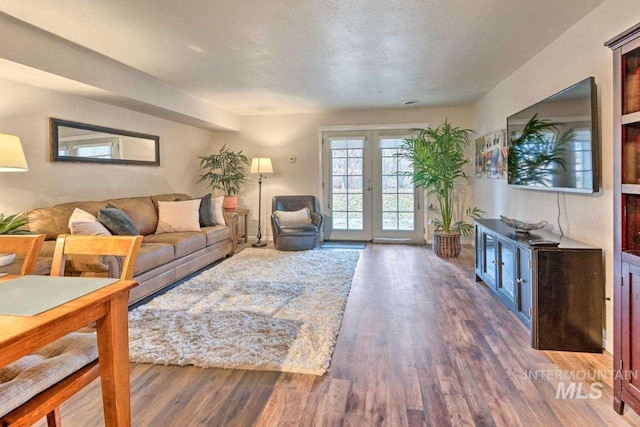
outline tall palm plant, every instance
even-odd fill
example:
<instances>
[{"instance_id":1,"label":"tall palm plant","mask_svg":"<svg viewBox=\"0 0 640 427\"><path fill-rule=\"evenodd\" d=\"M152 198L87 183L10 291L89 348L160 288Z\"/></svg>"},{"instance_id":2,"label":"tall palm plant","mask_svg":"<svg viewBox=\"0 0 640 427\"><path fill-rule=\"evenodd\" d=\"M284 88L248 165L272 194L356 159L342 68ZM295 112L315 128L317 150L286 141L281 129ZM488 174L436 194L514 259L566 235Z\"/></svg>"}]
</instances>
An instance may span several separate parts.
<instances>
[{"instance_id":1,"label":"tall palm plant","mask_svg":"<svg viewBox=\"0 0 640 427\"><path fill-rule=\"evenodd\" d=\"M413 168L413 172L405 172L404 175L410 176L415 186L424 188L427 195L435 198L437 206L433 210L441 217L430 220L434 230L434 250L436 250L436 238L440 235L449 235L457 237L458 252L450 257L459 255L459 241L460 235L472 235L474 226L464 220L468 218L479 218L483 212L477 208L470 208L466 210L464 218L455 218L455 210L454 201L457 190L455 186L470 180L463 168L470 162L466 156L466 151L470 143L468 133L473 131L452 126L446 119L441 125L435 128L412 130L417 133L412 137L404 140L398 156L407 160Z\"/></svg>"}]
</instances>

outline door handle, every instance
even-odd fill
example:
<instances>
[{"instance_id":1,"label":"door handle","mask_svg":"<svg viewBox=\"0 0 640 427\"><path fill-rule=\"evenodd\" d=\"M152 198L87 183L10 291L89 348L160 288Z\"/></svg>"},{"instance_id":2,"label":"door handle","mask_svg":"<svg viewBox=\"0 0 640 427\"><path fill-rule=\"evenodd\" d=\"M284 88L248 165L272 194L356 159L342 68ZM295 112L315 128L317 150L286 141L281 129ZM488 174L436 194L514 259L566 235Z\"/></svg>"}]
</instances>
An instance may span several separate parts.
<instances>
[{"instance_id":1,"label":"door handle","mask_svg":"<svg viewBox=\"0 0 640 427\"><path fill-rule=\"evenodd\" d=\"M518 284L520 284L524 283L524 279L520 278L518 278L517 281Z\"/></svg>"}]
</instances>

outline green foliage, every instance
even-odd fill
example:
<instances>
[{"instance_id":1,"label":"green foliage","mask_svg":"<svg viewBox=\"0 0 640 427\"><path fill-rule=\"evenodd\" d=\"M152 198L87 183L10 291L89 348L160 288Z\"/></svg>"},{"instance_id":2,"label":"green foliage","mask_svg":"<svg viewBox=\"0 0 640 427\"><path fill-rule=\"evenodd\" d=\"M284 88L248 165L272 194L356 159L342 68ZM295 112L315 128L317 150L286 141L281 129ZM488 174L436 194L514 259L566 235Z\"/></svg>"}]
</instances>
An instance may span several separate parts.
<instances>
[{"instance_id":1,"label":"green foliage","mask_svg":"<svg viewBox=\"0 0 640 427\"><path fill-rule=\"evenodd\" d=\"M20 228L27 224L27 218L20 214L16 214L5 217L4 214L0 214L0 235L12 235L31 234L26 230Z\"/></svg>"},{"instance_id":2,"label":"green foliage","mask_svg":"<svg viewBox=\"0 0 640 427\"><path fill-rule=\"evenodd\" d=\"M206 171L200 177L197 183L206 182L212 190L222 190L226 196L236 195L240 190L240 186L245 180L244 167L249 165L249 160L241 151L235 152L227 148L225 143L219 153L200 157L200 167Z\"/></svg>"},{"instance_id":3,"label":"green foliage","mask_svg":"<svg viewBox=\"0 0 640 427\"><path fill-rule=\"evenodd\" d=\"M566 144L573 138L573 132L568 132L558 137L557 123L542 119L538 119L536 113L526 124L519 137L511 140L508 156L508 183L519 185L539 185L548 186L550 176L557 174L557 166L566 169L563 156Z\"/></svg>"},{"instance_id":4,"label":"green foliage","mask_svg":"<svg viewBox=\"0 0 640 427\"><path fill-rule=\"evenodd\" d=\"M413 172L397 172L401 175L410 176L415 186L424 188L428 196L434 196L438 206L431 209L441 217L430 220L435 230L447 233L456 233L467 236L473 233L473 226L464 220L468 218L479 218L483 212L477 208L470 208L466 210L465 217L454 222L454 197L456 193L456 183L468 181L469 179L464 170L469 161L466 157L466 151L469 145L468 134L471 130L454 127L446 120L438 127L426 129L414 129L416 135L403 141L402 149L397 156L408 160L413 168Z\"/></svg>"}]
</instances>

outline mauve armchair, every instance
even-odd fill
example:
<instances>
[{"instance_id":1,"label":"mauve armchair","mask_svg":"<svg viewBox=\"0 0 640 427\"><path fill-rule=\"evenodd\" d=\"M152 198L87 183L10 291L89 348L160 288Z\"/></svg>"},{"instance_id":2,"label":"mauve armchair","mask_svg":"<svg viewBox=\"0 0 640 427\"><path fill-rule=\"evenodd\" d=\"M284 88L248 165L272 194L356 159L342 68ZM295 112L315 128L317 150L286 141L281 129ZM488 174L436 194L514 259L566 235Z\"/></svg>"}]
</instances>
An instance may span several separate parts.
<instances>
[{"instance_id":1,"label":"mauve armchair","mask_svg":"<svg viewBox=\"0 0 640 427\"><path fill-rule=\"evenodd\" d=\"M320 212L319 202L315 196L307 195L301 196L274 196L272 200L272 213L271 220L273 233L274 245L276 249L286 251L298 251L315 249L318 245L324 220L324 216ZM278 218L274 215L275 211L297 211L306 207L310 209L311 215L311 224L300 224L284 225L279 223Z\"/></svg>"}]
</instances>

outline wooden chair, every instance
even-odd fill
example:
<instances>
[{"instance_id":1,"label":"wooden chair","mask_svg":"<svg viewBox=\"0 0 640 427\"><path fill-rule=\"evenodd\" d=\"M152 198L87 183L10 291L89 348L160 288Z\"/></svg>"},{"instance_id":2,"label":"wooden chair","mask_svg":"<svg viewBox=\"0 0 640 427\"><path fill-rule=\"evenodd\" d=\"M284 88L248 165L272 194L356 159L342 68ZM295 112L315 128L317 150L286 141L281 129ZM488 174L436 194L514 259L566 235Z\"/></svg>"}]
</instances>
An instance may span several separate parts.
<instances>
[{"instance_id":1,"label":"wooden chair","mask_svg":"<svg viewBox=\"0 0 640 427\"><path fill-rule=\"evenodd\" d=\"M48 427L61 426L60 405L94 380L99 377L99 359L97 359L82 368L29 400L0 419L0 426L17 426L30 425L46 415ZM67 255L104 255L123 256L124 260L120 280L132 280L136 260L142 241L142 236L99 236L59 235L54 252L51 276L64 276L64 269Z\"/></svg>"},{"instance_id":2,"label":"wooden chair","mask_svg":"<svg viewBox=\"0 0 640 427\"><path fill-rule=\"evenodd\" d=\"M45 239L45 235L0 235L0 253L13 253L21 255L25 255L19 275L30 275L34 273L39 253Z\"/></svg>"}]
</instances>

